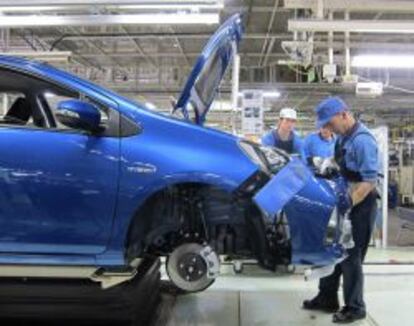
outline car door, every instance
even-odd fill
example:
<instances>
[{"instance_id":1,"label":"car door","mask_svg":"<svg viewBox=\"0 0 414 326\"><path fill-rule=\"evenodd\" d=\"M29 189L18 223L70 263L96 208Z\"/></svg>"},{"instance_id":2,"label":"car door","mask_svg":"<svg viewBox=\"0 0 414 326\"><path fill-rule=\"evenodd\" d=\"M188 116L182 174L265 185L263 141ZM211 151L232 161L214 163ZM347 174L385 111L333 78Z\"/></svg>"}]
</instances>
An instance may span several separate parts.
<instances>
[{"instance_id":1,"label":"car door","mask_svg":"<svg viewBox=\"0 0 414 326\"><path fill-rule=\"evenodd\" d=\"M93 135L77 130L65 129L58 126L41 126L28 122L24 124L16 124L9 121L1 121L0 126L0 253L97 254L105 250L110 234L116 201L118 182L120 139L116 137Z\"/></svg>"}]
</instances>

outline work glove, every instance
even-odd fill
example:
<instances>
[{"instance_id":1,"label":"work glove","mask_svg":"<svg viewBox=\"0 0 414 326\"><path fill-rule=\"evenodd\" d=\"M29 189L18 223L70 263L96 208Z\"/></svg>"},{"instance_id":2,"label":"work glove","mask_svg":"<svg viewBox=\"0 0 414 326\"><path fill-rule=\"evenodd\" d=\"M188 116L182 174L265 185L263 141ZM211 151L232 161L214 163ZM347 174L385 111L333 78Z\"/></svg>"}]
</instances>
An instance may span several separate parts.
<instances>
[{"instance_id":1,"label":"work glove","mask_svg":"<svg viewBox=\"0 0 414 326\"><path fill-rule=\"evenodd\" d=\"M321 165L321 174L327 177L327 178L331 178L339 175L339 167L335 161L334 158L329 158L324 160L323 161Z\"/></svg>"},{"instance_id":2,"label":"work glove","mask_svg":"<svg viewBox=\"0 0 414 326\"><path fill-rule=\"evenodd\" d=\"M335 180L335 190L337 198L337 205L338 213L343 216L347 215L349 214L351 210L353 205L351 196L350 195L347 183L344 178L340 177Z\"/></svg>"},{"instance_id":3,"label":"work glove","mask_svg":"<svg viewBox=\"0 0 414 326\"><path fill-rule=\"evenodd\" d=\"M339 175L339 168L335 162L333 158L329 158L313 157L312 160L312 165L316 174L325 178L331 179Z\"/></svg>"},{"instance_id":4,"label":"work glove","mask_svg":"<svg viewBox=\"0 0 414 326\"><path fill-rule=\"evenodd\" d=\"M349 214L352 208L352 199L348 191L339 196L338 199L337 205L339 214L340 214L343 216Z\"/></svg>"}]
</instances>

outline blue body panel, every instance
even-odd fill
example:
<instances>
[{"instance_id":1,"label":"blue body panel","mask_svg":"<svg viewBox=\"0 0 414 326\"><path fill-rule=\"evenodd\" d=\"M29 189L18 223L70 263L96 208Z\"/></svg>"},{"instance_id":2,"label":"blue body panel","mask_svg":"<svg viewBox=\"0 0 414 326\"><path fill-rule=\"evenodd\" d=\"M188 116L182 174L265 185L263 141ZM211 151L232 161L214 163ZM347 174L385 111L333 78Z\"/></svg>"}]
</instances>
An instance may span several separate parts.
<instances>
[{"instance_id":1,"label":"blue body panel","mask_svg":"<svg viewBox=\"0 0 414 326\"><path fill-rule=\"evenodd\" d=\"M119 201L117 216L123 222L115 224L113 240L110 247L119 249L123 247L130 217L135 211L138 205L155 192L169 185L194 182L213 185L230 192L234 191L249 176L257 171L257 166L248 159L238 146L238 139L228 134L222 133L212 129L202 128L196 125L181 121L172 122L169 118L155 120L149 117L140 116L144 132L142 134L122 140L122 156ZM237 165L237 169L229 168ZM160 130L167 130L161 133Z\"/></svg>"},{"instance_id":2,"label":"blue body panel","mask_svg":"<svg viewBox=\"0 0 414 326\"><path fill-rule=\"evenodd\" d=\"M330 246L326 246L324 242L328 223L336 204L336 197L332 188L324 180L311 177L304 187L292 198L284 208L288 220L290 231L293 257L292 258L292 264L299 264L325 265L334 263L343 253L341 250L336 251Z\"/></svg>"},{"instance_id":3,"label":"blue body panel","mask_svg":"<svg viewBox=\"0 0 414 326\"><path fill-rule=\"evenodd\" d=\"M333 263L342 255L343 251L331 246L325 246L324 242L329 220L337 202L337 198L336 189L332 187L326 180L322 179L316 178L309 168L298 158L295 158L287 165L262 188L253 199L268 217L273 217L283 209L288 221L291 239L292 251L292 263L297 264L305 264L324 265Z\"/></svg>"},{"instance_id":4,"label":"blue body panel","mask_svg":"<svg viewBox=\"0 0 414 326\"><path fill-rule=\"evenodd\" d=\"M35 253L97 254L105 251L111 232L111 226L115 211L118 183L118 172L120 149L120 140L116 138L92 137L81 134L43 130L32 130L24 128L0 127L0 150L2 154L0 160L0 252Z\"/></svg>"},{"instance_id":5,"label":"blue body panel","mask_svg":"<svg viewBox=\"0 0 414 326\"><path fill-rule=\"evenodd\" d=\"M295 158L265 185L256 195L254 199L257 204L268 217L273 217L306 185L312 176L311 172L299 159Z\"/></svg>"},{"instance_id":6,"label":"blue body panel","mask_svg":"<svg viewBox=\"0 0 414 326\"><path fill-rule=\"evenodd\" d=\"M180 97L177 102L175 109L181 109L188 120L189 116L188 107L190 103L195 111L195 122L198 124L203 124L206 116L217 92L221 81L230 62L237 49L242 36L242 24L240 14L235 14L225 21L208 41L200 55L197 59ZM210 82L205 83L207 75Z\"/></svg>"}]
</instances>

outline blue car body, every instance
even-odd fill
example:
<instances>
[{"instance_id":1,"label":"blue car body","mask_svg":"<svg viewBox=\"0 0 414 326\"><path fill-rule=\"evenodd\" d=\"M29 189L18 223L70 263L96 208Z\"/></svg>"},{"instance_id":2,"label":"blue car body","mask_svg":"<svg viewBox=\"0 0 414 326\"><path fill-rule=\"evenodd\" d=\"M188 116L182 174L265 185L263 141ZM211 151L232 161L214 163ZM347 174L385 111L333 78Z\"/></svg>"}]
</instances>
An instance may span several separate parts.
<instances>
[{"instance_id":1,"label":"blue car body","mask_svg":"<svg viewBox=\"0 0 414 326\"><path fill-rule=\"evenodd\" d=\"M0 56L0 74L28 77L29 96L36 107L39 94L50 89L64 89L89 99L109 112L112 133L89 133L82 130L60 130L51 119L47 127L30 127L5 123L0 125L0 264L57 265L90 265L104 267L126 266L134 258L150 253L167 254L177 241L177 235L193 228L177 216L187 216L185 205L192 205L192 198L200 198L192 209L203 209L205 240L214 242L218 252L225 254L229 251L220 244L231 237L236 255L249 252L265 265L277 264L280 253L277 247L270 247L265 235L278 212L285 211L290 229L290 237L284 241L288 247L284 263L295 263L321 265L332 263L343 254L337 247L337 239L328 246L325 242L327 228L336 204L335 189L326 181L318 178L299 161L276 152L284 162L277 170L271 171L266 158L255 159L245 149L261 152L260 146L245 142L230 134L202 126L224 73L241 38L242 31L240 17L235 14L213 36L197 61L175 109L183 112L185 120L160 114L110 91L45 64L13 57ZM200 237L198 230L192 236ZM273 262L268 263L272 256L276 257ZM181 211L176 213L178 204Z\"/></svg>"}]
</instances>

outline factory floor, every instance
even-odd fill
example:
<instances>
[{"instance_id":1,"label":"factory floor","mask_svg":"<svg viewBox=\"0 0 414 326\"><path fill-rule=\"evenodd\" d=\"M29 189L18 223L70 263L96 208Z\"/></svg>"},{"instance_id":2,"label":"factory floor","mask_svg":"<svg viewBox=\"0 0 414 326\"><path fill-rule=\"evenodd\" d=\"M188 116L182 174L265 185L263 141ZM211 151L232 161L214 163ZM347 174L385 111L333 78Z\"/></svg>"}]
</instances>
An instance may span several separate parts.
<instances>
[{"instance_id":1,"label":"factory floor","mask_svg":"<svg viewBox=\"0 0 414 326\"><path fill-rule=\"evenodd\" d=\"M169 296L164 297L163 312L158 324L162 324L170 326L181 325L196 325L211 326L215 325L234 326L239 325L248 326L287 325L291 326L308 325L332 325L332 314L305 311L301 309L302 301L313 297L317 291L318 281L312 281L306 282L303 277L303 271L299 267L294 274L277 275L264 271L254 265L244 267L243 274L234 274L231 266L222 266L222 274L209 289L201 293L175 297ZM389 242L391 246L386 249L371 247L368 252L365 267L365 293L368 315L365 320L354 323L354 325L413 326L414 320L414 233L403 234L399 242L403 246L396 246L395 240L399 225L395 212L391 210L389 220Z\"/></svg>"},{"instance_id":2,"label":"factory floor","mask_svg":"<svg viewBox=\"0 0 414 326\"><path fill-rule=\"evenodd\" d=\"M170 326L198 325L209 326L217 325L232 326L248 326L287 325L291 326L308 325L331 325L331 314L305 311L300 308L302 301L316 295L318 281L305 282L301 270L292 275L277 275L261 270L255 266L246 266L242 274L234 274L230 267L224 266L222 274L209 289L201 293L164 298L164 306L163 321L158 323ZM406 248L402 249L394 248L387 250L371 248L367 259L367 263L364 267L365 275L365 297L368 310L368 316L365 320L354 323L357 325L412 326L414 322L414 248Z\"/></svg>"},{"instance_id":3,"label":"factory floor","mask_svg":"<svg viewBox=\"0 0 414 326\"><path fill-rule=\"evenodd\" d=\"M388 242L389 246L414 246L414 231L403 230L397 242L397 235L402 221L398 218L396 209L390 209L388 212Z\"/></svg>"}]
</instances>

